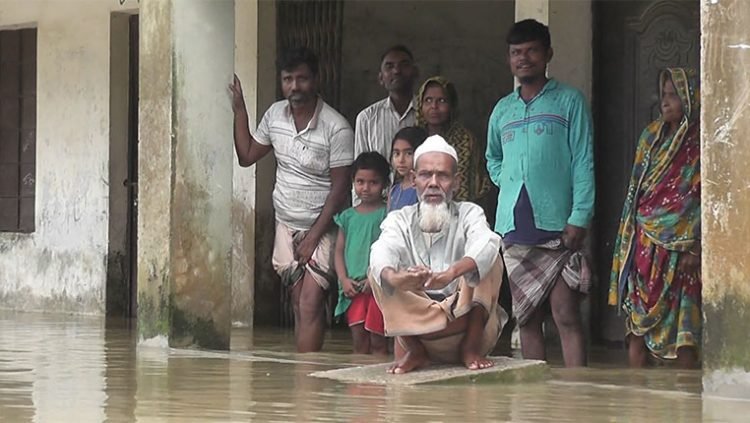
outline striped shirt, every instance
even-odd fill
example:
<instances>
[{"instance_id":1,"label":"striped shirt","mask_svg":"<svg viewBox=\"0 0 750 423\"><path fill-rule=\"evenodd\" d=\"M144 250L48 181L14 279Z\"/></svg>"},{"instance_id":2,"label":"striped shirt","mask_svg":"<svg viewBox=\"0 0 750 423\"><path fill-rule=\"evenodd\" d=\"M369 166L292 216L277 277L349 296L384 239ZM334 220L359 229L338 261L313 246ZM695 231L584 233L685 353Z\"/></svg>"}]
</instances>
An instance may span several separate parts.
<instances>
[{"instance_id":1,"label":"striped shirt","mask_svg":"<svg viewBox=\"0 0 750 423\"><path fill-rule=\"evenodd\" d=\"M399 115L389 97L370 105L357 115L355 127L355 157L364 152L376 151L390 161L391 148L394 135L402 128L415 125L416 119L416 112L411 102L403 115Z\"/></svg>"},{"instance_id":2,"label":"striped shirt","mask_svg":"<svg viewBox=\"0 0 750 423\"><path fill-rule=\"evenodd\" d=\"M554 80L549 80L540 93L527 103L520 97L520 88L499 101L493 111L489 120L486 158L490 178L500 188L495 229L499 234L504 235L516 229L514 211L523 186L527 190L533 215L535 228L545 231L562 231L567 224L582 227L588 227L593 214L595 189L593 159L593 143L591 115L585 99L579 90Z\"/></svg>"},{"instance_id":3,"label":"striped shirt","mask_svg":"<svg viewBox=\"0 0 750 423\"><path fill-rule=\"evenodd\" d=\"M273 147L277 164L276 181L273 193L273 203L277 220L294 230L309 230L322 211L331 189L331 180L330 169L352 165L353 159L353 132L347 120L319 97L315 112L306 129L298 132L287 100L276 102L267 110L253 136L258 143Z\"/></svg>"}]
</instances>

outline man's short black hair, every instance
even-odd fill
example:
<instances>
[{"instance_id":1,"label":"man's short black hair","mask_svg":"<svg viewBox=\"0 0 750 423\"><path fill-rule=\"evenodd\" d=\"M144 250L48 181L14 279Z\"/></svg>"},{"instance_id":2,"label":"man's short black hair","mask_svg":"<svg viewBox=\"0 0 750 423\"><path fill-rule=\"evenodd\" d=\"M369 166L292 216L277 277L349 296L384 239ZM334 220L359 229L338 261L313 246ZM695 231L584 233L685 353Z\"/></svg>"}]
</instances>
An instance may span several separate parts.
<instances>
[{"instance_id":1,"label":"man's short black hair","mask_svg":"<svg viewBox=\"0 0 750 423\"><path fill-rule=\"evenodd\" d=\"M551 47L551 39L548 26L545 25L533 19L527 19L515 23L509 31L506 37L506 41L508 45L515 45L535 41L540 41L546 50Z\"/></svg>"},{"instance_id":2,"label":"man's short black hair","mask_svg":"<svg viewBox=\"0 0 750 423\"><path fill-rule=\"evenodd\" d=\"M358 155L352 165L352 180L355 177L358 170L372 170L378 173L382 180L384 186L388 186L390 183L390 173L391 169L387 160L378 152L365 152Z\"/></svg>"},{"instance_id":3,"label":"man's short black hair","mask_svg":"<svg viewBox=\"0 0 750 423\"><path fill-rule=\"evenodd\" d=\"M405 46L401 44L400 44L389 47L381 56L380 61L381 65L383 61L388 54L392 52L400 52L406 54L409 58L409 59L413 61L414 59L412 52Z\"/></svg>"},{"instance_id":4,"label":"man's short black hair","mask_svg":"<svg viewBox=\"0 0 750 423\"><path fill-rule=\"evenodd\" d=\"M278 69L281 71L285 71L289 72L295 69L302 64L306 64L309 68L313 75L318 75L318 59L315 53L311 50L305 47L298 47L283 50L280 55L277 62Z\"/></svg>"}]
</instances>

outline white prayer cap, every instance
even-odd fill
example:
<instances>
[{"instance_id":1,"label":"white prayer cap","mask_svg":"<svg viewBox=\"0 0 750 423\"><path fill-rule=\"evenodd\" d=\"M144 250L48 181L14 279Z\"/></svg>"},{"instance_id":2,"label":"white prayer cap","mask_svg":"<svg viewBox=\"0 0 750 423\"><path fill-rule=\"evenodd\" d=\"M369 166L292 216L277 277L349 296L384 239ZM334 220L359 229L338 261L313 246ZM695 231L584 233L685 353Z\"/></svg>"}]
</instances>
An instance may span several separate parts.
<instances>
[{"instance_id":1,"label":"white prayer cap","mask_svg":"<svg viewBox=\"0 0 750 423\"><path fill-rule=\"evenodd\" d=\"M446 141L441 135L432 135L425 140L414 152L414 167L416 168L417 161L421 155L428 153L438 152L447 154L453 158L457 163L458 161L456 150L450 145Z\"/></svg>"}]
</instances>

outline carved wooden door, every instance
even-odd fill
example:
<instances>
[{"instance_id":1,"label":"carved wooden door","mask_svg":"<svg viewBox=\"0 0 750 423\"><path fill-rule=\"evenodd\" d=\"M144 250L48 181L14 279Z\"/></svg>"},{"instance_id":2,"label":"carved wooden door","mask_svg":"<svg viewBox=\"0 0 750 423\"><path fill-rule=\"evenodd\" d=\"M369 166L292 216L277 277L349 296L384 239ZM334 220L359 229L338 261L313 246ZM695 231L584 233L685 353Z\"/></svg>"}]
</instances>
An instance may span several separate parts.
<instances>
[{"instance_id":1,"label":"carved wooden door","mask_svg":"<svg viewBox=\"0 0 750 423\"><path fill-rule=\"evenodd\" d=\"M606 305L613 247L634 157L637 139L644 127L659 115L659 103L657 81L659 70L668 67L689 67L698 68L700 59L700 17L698 0L654 1L620 1L600 0L594 2L594 49L595 71L593 108L595 123L595 150L597 189L596 215L594 221L594 258L598 284L592 298L592 330L594 337L606 341L623 341L623 324L615 309Z\"/></svg>"}]
</instances>

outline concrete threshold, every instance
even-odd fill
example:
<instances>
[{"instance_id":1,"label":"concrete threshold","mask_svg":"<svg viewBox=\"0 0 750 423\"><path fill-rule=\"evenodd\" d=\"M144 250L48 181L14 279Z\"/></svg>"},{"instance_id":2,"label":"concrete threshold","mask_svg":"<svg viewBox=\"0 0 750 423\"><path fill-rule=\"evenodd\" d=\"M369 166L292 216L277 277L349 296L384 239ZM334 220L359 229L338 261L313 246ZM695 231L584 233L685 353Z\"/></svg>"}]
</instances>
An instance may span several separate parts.
<instances>
[{"instance_id":1,"label":"concrete threshold","mask_svg":"<svg viewBox=\"0 0 750 423\"><path fill-rule=\"evenodd\" d=\"M391 364L379 364L314 372L309 375L313 377L324 378L347 383L386 385L452 384L483 383L493 383L502 382L506 383L533 382L548 379L550 374L548 365L544 361L515 359L507 357L491 357L495 362L495 366L486 369L476 370L469 370L462 366L442 364L434 365L408 373L395 375L385 372Z\"/></svg>"}]
</instances>

